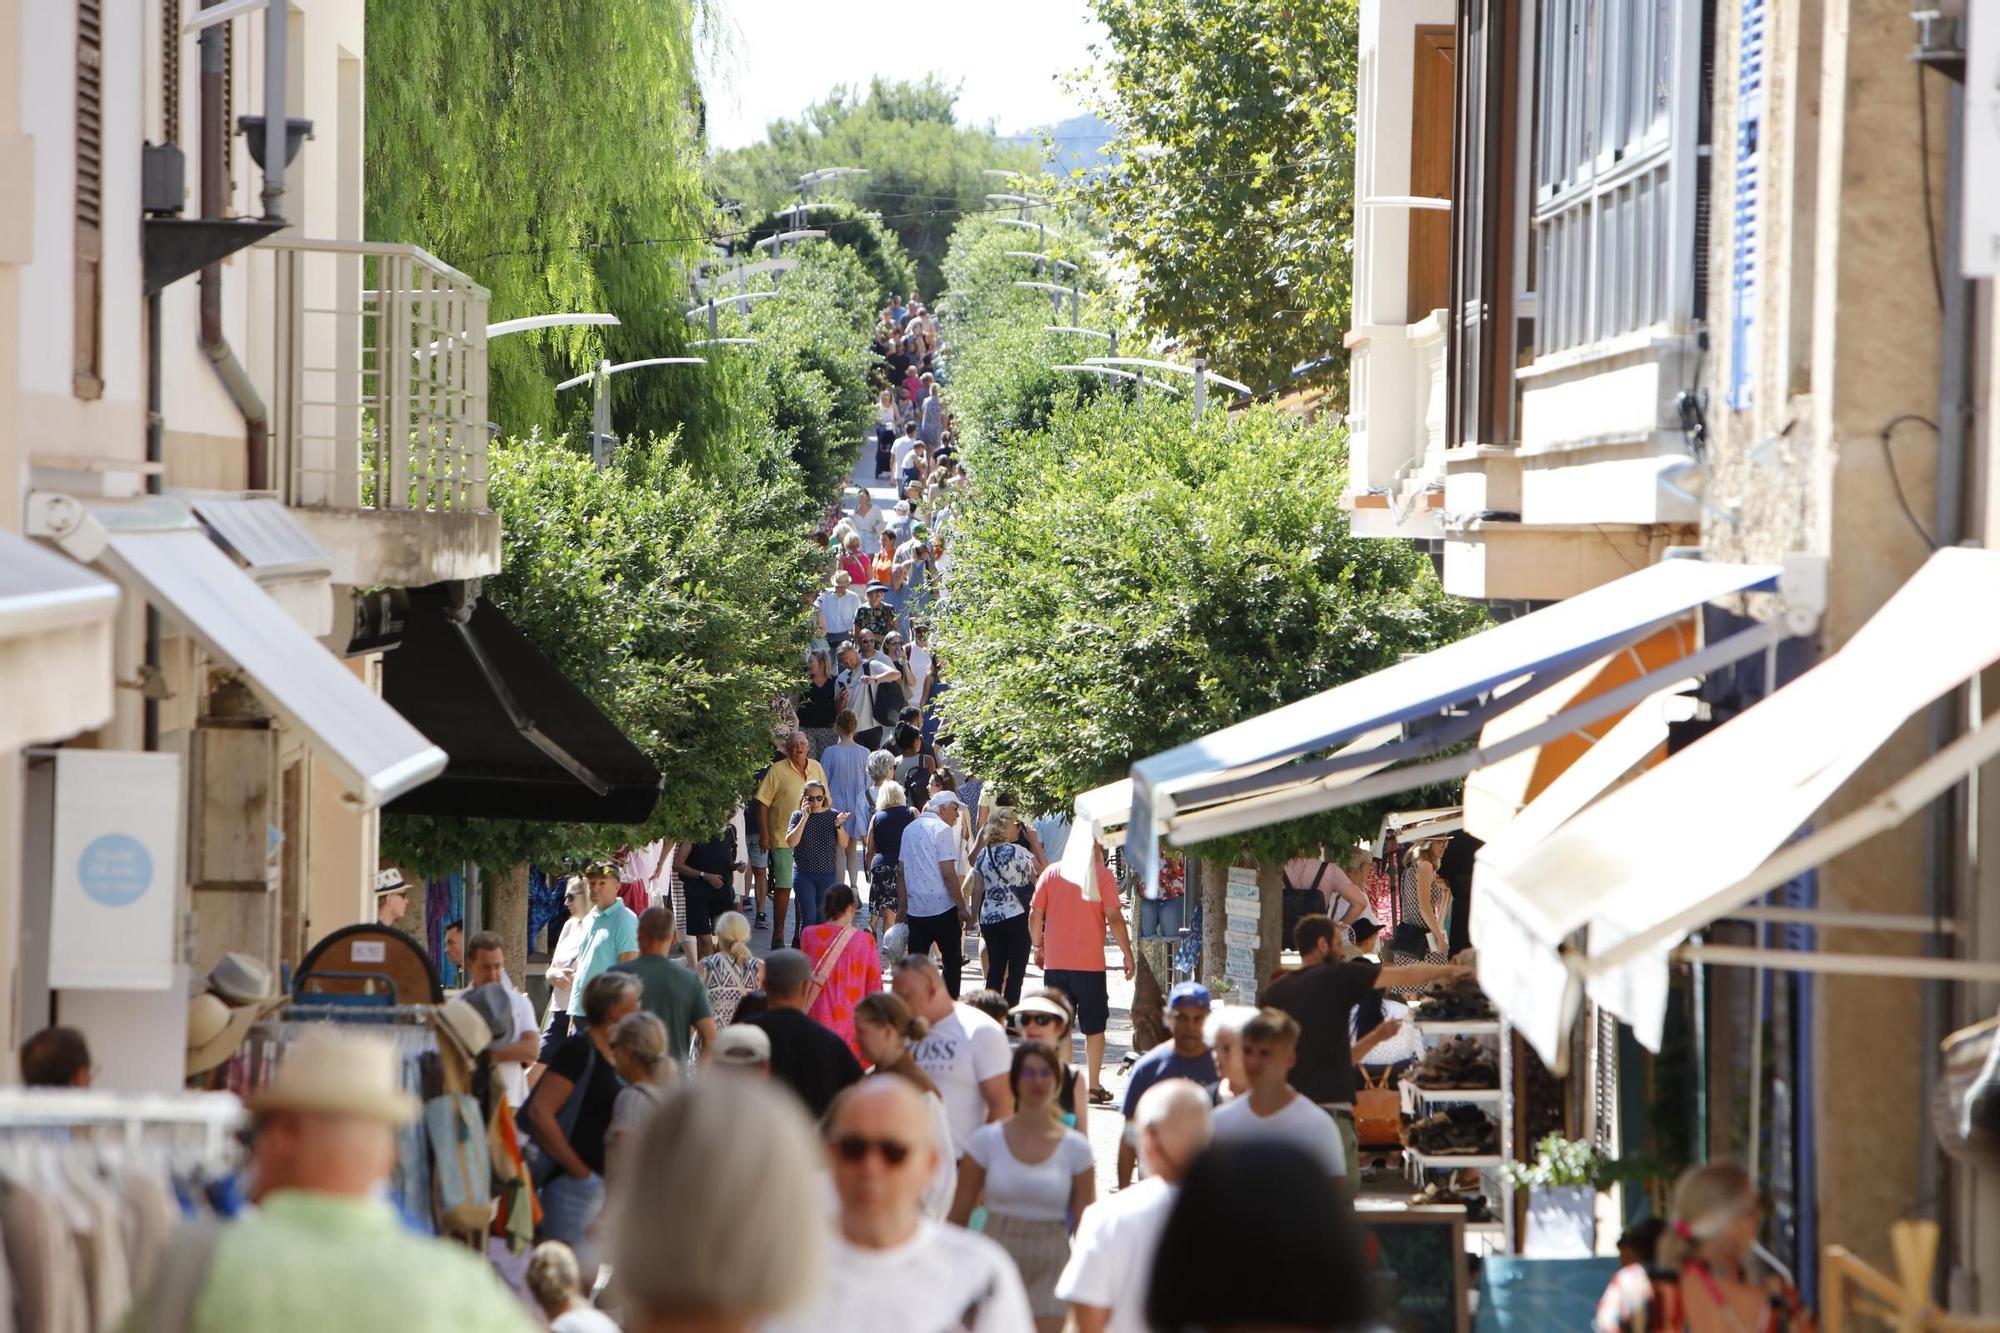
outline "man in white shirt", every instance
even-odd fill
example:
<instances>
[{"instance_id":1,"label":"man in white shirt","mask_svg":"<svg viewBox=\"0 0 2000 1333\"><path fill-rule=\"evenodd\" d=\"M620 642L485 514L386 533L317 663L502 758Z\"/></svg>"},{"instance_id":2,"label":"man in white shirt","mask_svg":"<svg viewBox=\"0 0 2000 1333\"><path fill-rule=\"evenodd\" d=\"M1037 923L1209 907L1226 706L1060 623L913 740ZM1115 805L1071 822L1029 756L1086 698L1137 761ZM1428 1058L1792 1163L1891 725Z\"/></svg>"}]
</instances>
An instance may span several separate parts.
<instances>
[{"instance_id":1,"label":"man in white shirt","mask_svg":"<svg viewBox=\"0 0 2000 1333\"><path fill-rule=\"evenodd\" d=\"M1146 1177L1140 1182L1092 1204L1079 1221L1069 1260L1057 1283L1056 1296L1070 1303L1071 1318L1078 1333L1146 1333L1145 1305L1154 1254L1188 1166L1211 1141L1210 1103L1207 1091L1186 1079L1167 1079L1144 1092L1134 1116Z\"/></svg>"},{"instance_id":2,"label":"man in white shirt","mask_svg":"<svg viewBox=\"0 0 2000 1333\"><path fill-rule=\"evenodd\" d=\"M967 904L959 869L960 851L957 828L961 805L954 791L932 789L919 816L904 830L899 865L903 918L909 927L908 950L912 956L926 956L934 943L938 947L944 986L949 999L956 1000L960 992L963 962L962 929L976 920Z\"/></svg>"},{"instance_id":3,"label":"man in white shirt","mask_svg":"<svg viewBox=\"0 0 2000 1333\"><path fill-rule=\"evenodd\" d=\"M912 1046L912 1056L938 1086L951 1127L953 1156L961 1156L972 1135L983 1124L1007 1118L1015 1108L1008 1081L1012 1055L1004 1030L993 1019L971 1006L954 1001L944 988L936 965L927 954L912 953L897 963L891 989L930 1027L926 1037Z\"/></svg>"},{"instance_id":4,"label":"man in white shirt","mask_svg":"<svg viewBox=\"0 0 2000 1333\"><path fill-rule=\"evenodd\" d=\"M892 462L892 476L899 479L909 457L919 443L916 437L907 433L898 437L892 444L891 452ZM899 514L904 511L898 509Z\"/></svg>"},{"instance_id":5,"label":"man in white shirt","mask_svg":"<svg viewBox=\"0 0 2000 1333\"><path fill-rule=\"evenodd\" d=\"M854 741L871 751L881 746L892 719L886 721L876 718L874 705L875 687L881 680L894 678L899 674L897 666L888 663L875 654L871 643L869 657L863 658L859 643L850 638L839 649L840 670L836 673L836 709L851 709L858 721Z\"/></svg>"},{"instance_id":6,"label":"man in white shirt","mask_svg":"<svg viewBox=\"0 0 2000 1333\"><path fill-rule=\"evenodd\" d=\"M828 643L837 658L842 644L851 638L856 614L863 603L863 596L852 588L851 575L844 569L834 572L832 588L820 592L818 606L825 624Z\"/></svg>"},{"instance_id":7,"label":"man in white shirt","mask_svg":"<svg viewBox=\"0 0 2000 1333\"><path fill-rule=\"evenodd\" d=\"M982 1235L925 1217L920 1202L937 1160L924 1095L903 1078L875 1074L842 1093L827 1113L827 1159L839 1208L829 1247L826 1279L816 1300L761 1325L765 1333L826 1333L831 1330L867 1330L871 1333L932 1333L945 1327L980 1333L1027 1333L1035 1324L1015 1260L995 1242Z\"/></svg>"},{"instance_id":8,"label":"man in white shirt","mask_svg":"<svg viewBox=\"0 0 2000 1333\"><path fill-rule=\"evenodd\" d=\"M492 932L480 932L471 936L466 947L468 983L473 987L496 983L504 986L511 1002L514 1030L510 1042L488 1048L490 1057L511 1105L517 1109L525 1105L529 1089L526 1074L527 1067L537 1059L540 1035L533 1004L528 996L515 987L506 969L504 944L500 936Z\"/></svg>"},{"instance_id":9,"label":"man in white shirt","mask_svg":"<svg viewBox=\"0 0 2000 1333\"><path fill-rule=\"evenodd\" d=\"M1224 1104L1214 1113L1214 1137L1217 1142L1240 1142L1260 1139L1288 1142L1319 1158L1331 1177L1344 1177L1346 1154L1337 1124L1327 1112L1291 1087L1287 1079L1295 1062L1300 1029L1295 1019L1280 1009L1265 1008L1243 1025L1239 1040L1243 1066L1251 1092Z\"/></svg>"}]
</instances>

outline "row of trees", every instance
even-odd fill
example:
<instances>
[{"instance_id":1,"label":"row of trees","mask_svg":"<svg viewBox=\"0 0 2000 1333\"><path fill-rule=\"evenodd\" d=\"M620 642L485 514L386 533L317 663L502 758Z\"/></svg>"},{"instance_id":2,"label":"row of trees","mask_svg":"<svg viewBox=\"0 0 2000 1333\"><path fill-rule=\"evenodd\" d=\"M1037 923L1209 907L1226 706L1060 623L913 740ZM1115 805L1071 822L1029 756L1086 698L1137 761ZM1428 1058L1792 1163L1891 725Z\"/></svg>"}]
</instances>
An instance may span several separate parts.
<instances>
[{"instance_id":1,"label":"row of trees","mask_svg":"<svg viewBox=\"0 0 2000 1333\"><path fill-rule=\"evenodd\" d=\"M1164 389L1052 370L1103 348L1046 329L1050 310L1041 295L1013 287L1021 266L1001 253L1019 244L988 223L967 223L943 265L951 283L945 301L954 410L966 434L973 489L956 508L953 575L937 635L953 687L944 700L948 728L969 768L1034 808L1063 811L1079 793L1126 776L1133 761L1424 652L1479 628L1483 612L1444 593L1428 560L1407 543L1355 538L1339 501L1346 482L1346 431L1332 420L1309 422L1268 405L1230 412L1218 403L1197 424L1188 398ZM1268 891L1259 968L1276 966L1279 870L1285 858L1315 844L1346 845L1373 835L1381 805L1343 809L1193 848L1205 870L1210 964L1220 971L1221 897L1228 865L1254 860ZM1093 297L1083 324L1108 330L1117 320L1111 300ZM1147 1012L1158 979L1143 973L1134 1017ZM1093 247L1066 233L1058 242L1080 256Z\"/></svg>"},{"instance_id":2,"label":"row of trees","mask_svg":"<svg viewBox=\"0 0 2000 1333\"><path fill-rule=\"evenodd\" d=\"M418 243L490 287L493 319L565 311L604 311L620 316L620 327L548 330L496 340L490 351L491 409L505 435L490 451L490 496L503 521L504 567L482 590L660 767L663 793L646 825L607 827L389 814L382 822L383 857L429 873L473 862L490 872L604 853L626 842L706 836L727 819L770 752L771 701L798 685L810 629L801 608L820 580L823 556L808 538L851 468L872 415L868 334L886 292L909 289L917 271L897 232L851 205L821 211L831 238L796 249L796 269L749 285L776 295L720 317L718 331L755 344L692 348L709 330L683 313L698 298L691 276L717 258L716 241L754 260L751 243L778 225L725 212L703 151L692 4L685 0L627 0L592 7L585 23L566 5L485 0L443 9L417 0L369 0L368 234ZM598 362L702 354L706 366L647 368L611 378L613 429L623 440L609 468L597 469L587 451L590 389L557 396L553 386ZM891 104L927 93L876 89L882 119L924 117ZM987 136L952 129L968 145Z\"/></svg>"}]
</instances>

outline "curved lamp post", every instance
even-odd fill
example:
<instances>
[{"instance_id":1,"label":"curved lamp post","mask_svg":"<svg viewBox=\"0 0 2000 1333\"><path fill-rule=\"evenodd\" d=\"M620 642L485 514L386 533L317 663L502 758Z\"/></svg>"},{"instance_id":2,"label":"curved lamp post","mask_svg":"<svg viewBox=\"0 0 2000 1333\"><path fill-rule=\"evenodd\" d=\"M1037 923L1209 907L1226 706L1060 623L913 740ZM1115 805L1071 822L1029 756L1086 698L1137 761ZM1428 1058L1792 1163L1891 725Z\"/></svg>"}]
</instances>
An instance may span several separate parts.
<instances>
[{"instance_id":1,"label":"curved lamp post","mask_svg":"<svg viewBox=\"0 0 2000 1333\"><path fill-rule=\"evenodd\" d=\"M722 306L731 305L741 308L751 303L779 295L774 291L743 292L732 296L713 298L706 302L689 308L685 313L690 320L706 317L710 338L718 337L718 324L719 310Z\"/></svg>"},{"instance_id":2,"label":"curved lamp post","mask_svg":"<svg viewBox=\"0 0 2000 1333\"><path fill-rule=\"evenodd\" d=\"M1128 365L1190 375L1194 381L1194 417L1199 420L1205 408L1207 383L1211 380L1234 390L1246 397L1254 397L1254 391L1240 382L1207 371L1205 359L1199 357L1190 365L1143 358L1107 356L1086 358L1086 364L1098 366Z\"/></svg>"},{"instance_id":3,"label":"curved lamp post","mask_svg":"<svg viewBox=\"0 0 2000 1333\"><path fill-rule=\"evenodd\" d=\"M1179 387L1166 382L1150 379L1141 374L1093 364L1060 364L1049 368L1058 371L1093 374L1137 383L1143 386L1156 388L1176 396L1181 394Z\"/></svg>"},{"instance_id":4,"label":"curved lamp post","mask_svg":"<svg viewBox=\"0 0 2000 1333\"><path fill-rule=\"evenodd\" d=\"M587 382L593 383L593 415L592 452L593 462L600 468L608 467L613 439L610 427L610 406L608 396L608 380L611 375L639 368L667 365L706 365L706 359L701 357L663 357L641 359L614 365L607 360L601 360L593 371L561 382L556 387L558 392L579 386Z\"/></svg>"}]
</instances>

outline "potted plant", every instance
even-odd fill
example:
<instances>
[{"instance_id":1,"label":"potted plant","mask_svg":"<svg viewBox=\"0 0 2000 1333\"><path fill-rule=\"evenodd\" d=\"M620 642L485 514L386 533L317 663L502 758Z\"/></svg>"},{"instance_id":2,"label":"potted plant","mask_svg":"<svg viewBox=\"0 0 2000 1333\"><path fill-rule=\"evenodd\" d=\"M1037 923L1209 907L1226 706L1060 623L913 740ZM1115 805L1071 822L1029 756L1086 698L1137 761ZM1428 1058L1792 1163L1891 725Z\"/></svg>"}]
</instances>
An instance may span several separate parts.
<instances>
[{"instance_id":1,"label":"potted plant","mask_svg":"<svg viewBox=\"0 0 2000 1333\"><path fill-rule=\"evenodd\" d=\"M1529 1192L1528 1227L1523 1254L1535 1257L1589 1257L1595 1253L1595 1199L1606 1178L1608 1162L1591 1144L1552 1133L1537 1143L1537 1156L1533 1164L1505 1163L1502 1173L1510 1186Z\"/></svg>"}]
</instances>

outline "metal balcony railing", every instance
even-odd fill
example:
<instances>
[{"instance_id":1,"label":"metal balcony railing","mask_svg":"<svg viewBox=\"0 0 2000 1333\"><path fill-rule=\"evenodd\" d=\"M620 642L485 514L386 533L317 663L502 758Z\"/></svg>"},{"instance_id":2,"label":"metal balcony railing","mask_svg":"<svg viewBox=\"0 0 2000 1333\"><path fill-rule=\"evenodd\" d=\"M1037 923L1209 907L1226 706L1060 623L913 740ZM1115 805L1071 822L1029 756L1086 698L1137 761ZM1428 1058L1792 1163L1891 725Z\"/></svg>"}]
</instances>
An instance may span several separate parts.
<instances>
[{"instance_id":1,"label":"metal balcony railing","mask_svg":"<svg viewBox=\"0 0 2000 1333\"><path fill-rule=\"evenodd\" d=\"M487 289L413 245L284 237L263 244L275 253L273 446L274 474L288 504L343 509L474 512L487 510Z\"/></svg>"}]
</instances>

